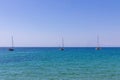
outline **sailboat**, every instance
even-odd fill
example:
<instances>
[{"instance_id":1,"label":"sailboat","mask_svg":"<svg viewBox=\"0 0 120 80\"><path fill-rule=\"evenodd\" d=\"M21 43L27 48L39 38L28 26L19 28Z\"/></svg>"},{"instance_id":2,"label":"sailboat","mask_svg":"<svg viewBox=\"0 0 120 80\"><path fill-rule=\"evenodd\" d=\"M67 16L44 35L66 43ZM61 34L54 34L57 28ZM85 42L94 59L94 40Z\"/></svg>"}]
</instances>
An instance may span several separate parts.
<instances>
[{"instance_id":1,"label":"sailboat","mask_svg":"<svg viewBox=\"0 0 120 80\"><path fill-rule=\"evenodd\" d=\"M13 36L11 37L12 43L12 45L10 49L9 47L9 51L14 51L14 45Z\"/></svg>"},{"instance_id":2,"label":"sailboat","mask_svg":"<svg viewBox=\"0 0 120 80\"><path fill-rule=\"evenodd\" d=\"M99 36L97 36L97 45L96 50L100 50L101 48L100 47L99 40Z\"/></svg>"},{"instance_id":3,"label":"sailboat","mask_svg":"<svg viewBox=\"0 0 120 80\"><path fill-rule=\"evenodd\" d=\"M64 39L62 37L62 47L59 49L62 51L64 51Z\"/></svg>"}]
</instances>

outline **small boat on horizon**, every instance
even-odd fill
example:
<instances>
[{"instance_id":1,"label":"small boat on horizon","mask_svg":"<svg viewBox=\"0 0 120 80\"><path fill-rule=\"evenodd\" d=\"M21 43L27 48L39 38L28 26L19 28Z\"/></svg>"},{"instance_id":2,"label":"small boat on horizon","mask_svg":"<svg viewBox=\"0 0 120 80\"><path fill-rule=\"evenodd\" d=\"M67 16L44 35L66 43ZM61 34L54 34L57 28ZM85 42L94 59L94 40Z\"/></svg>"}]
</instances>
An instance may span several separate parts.
<instances>
[{"instance_id":1,"label":"small boat on horizon","mask_svg":"<svg viewBox=\"0 0 120 80\"><path fill-rule=\"evenodd\" d=\"M98 50L102 50L101 49L99 42L99 36L97 36L97 47L94 49Z\"/></svg>"},{"instance_id":2,"label":"small boat on horizon","mask_svg":"<svg viewBox=\"0 0 120 80\"><path fill-rule=\"evenodd\" d=\"M62 51L64 51L64 39L62 37L62 47L59 49Z\"/></svg>"},{"instance_id":3,"label":"small boat on horizon","mask_svg":"<svg viewBox=\"0 0 120 80\"><path fill-rule=\"evenodd\" d=\"M100 50L101 48L100 47L96 47L96 50Z\"/></svg>"},{"instance_id":4,"label":"small boat on horizon","mask_svg":"<svg viewBox=\"0 0 120 80\"><path fill-rule=\"evenodd\" d=\"M11 37L12 43L12 44L11 48L7 49L10 51L14 51L14 45L13 36Z\"/></svg>"}]
</instances>

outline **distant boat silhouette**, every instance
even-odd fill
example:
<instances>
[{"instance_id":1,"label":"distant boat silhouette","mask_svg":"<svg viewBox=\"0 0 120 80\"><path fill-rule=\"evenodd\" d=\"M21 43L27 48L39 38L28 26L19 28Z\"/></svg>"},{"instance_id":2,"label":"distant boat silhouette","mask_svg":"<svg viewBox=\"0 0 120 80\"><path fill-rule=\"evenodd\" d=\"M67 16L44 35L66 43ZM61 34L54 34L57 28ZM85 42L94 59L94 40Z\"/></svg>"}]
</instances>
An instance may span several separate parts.
<instances>
[{"instance_id":1,"label":"distant boat silhouette","mask_svg":"<svg viewBox=\"0 0 120 80\"><path fill-rule=\"evenodd\" d=\"M64 39L62 37L62 47L59 49L62 51L64 51Z\"/></svg>"},{"instance_id":2,"label":"distant boat silhouette","mask_svg":"<svg viewBox=\"0 0 120 80\"><path fill-rule=\"evenodd\" d=\"M12 45L10 49L9 47L9 51L14 51L14 45L13 36L11 37L12 43Z\"/></svg>"},{"instance_id":3,"label":"distant boat silhouette","mask_svg":"<svg viewBox=\"0 0 120 80\"><path fill-rule=\"evenodd\" d=\"M100 47L99 40L99 36L97 36L97 45L96 50L100 50L101 48Z\"/></svg>"}]
</instances>

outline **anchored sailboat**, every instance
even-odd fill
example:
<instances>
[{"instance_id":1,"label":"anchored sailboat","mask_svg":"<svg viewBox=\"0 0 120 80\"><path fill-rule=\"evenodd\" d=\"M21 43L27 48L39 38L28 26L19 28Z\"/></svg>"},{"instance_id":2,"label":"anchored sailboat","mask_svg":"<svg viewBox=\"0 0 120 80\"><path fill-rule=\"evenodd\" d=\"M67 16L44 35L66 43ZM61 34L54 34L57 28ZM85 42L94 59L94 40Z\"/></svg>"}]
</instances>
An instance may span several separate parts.
<instances>
[{"instance_id":1,"label":"anchored sailboat","mask_svg":"<svg viewBox=\"0 0 120 80\"><path fill-rule=\"evenodd\" d=\"M100 50L101 48L100 47L99 40L99 36L97 36L97 45L96 50Z\"/></svg>"},{"instance_id":2,"label":"anchored sailboat","mask_svg":"<svg viewBox=\"0 0 120 80\"><path fill-rule=\"evenodd\" d=\"M14 45L13 36L11 37L12 43L12 45L10 49L9 47L9 51L14 51Z\"/></svg>"},{"instance_id":3,"label":"anchored sailboat","mask_svg":"<svg viewBox=\"0 0 120 80\"><path fill-rule=\"evenodd\" d=\"M62 37L62 47L59 49L62 51L64 51L64 39Z\"/></svg>"}]
</instances>

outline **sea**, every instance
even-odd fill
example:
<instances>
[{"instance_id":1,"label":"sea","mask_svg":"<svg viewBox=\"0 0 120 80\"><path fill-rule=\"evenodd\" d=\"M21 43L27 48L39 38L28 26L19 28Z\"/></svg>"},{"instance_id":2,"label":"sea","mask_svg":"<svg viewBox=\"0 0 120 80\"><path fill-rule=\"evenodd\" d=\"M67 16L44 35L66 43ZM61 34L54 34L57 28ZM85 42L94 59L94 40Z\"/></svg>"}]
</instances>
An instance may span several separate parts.
<instances>
[{"instance_id":1,"label":"sea","mask_svg":"<svg viewBox=\"0 0 120 80\"><path fill-rule=\"evenodd\" d=\"M120 80L120 48L118 47L109 47L101 48L103 49L97 51L94 47L89 48L77 47L66 47L64 51L60 51L59 48L55 47L49 48L51 47L19 47L14 49L16 50L14 51L8 51L8 48L0 48L0 80Z\"/></svg>"}]
</instances>

